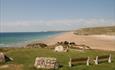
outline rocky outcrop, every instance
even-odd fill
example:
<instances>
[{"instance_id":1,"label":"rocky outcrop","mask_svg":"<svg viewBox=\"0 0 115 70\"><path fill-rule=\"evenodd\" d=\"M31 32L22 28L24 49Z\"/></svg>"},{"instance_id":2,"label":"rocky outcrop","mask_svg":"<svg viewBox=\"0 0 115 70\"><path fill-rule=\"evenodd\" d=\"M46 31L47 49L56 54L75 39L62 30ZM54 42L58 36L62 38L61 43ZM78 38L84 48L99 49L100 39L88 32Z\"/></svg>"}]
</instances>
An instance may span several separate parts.
<instances>
[{"instance_id":1,"label":"rocky outcrop","mask_svg":"<svg viewBox=\"0 0 115 70\"><path fill-rule=\"evenodd\" d=\"M10 61L14 60L13 59L13 58L6 56L4 53L0 52L0 63L4 63Z\"/></svg>"},{"instance_id":2,"label":"rocky outcrop","mask_svg":"<svg viewBox=\"0 0 115 70\"><path fill-rule=\"evenodd\" d=\"M30 43L32 44L28 44L27 43L26 48L46 48L47 46L47 44L41 43Z\"/></svg>"}]
</instances>

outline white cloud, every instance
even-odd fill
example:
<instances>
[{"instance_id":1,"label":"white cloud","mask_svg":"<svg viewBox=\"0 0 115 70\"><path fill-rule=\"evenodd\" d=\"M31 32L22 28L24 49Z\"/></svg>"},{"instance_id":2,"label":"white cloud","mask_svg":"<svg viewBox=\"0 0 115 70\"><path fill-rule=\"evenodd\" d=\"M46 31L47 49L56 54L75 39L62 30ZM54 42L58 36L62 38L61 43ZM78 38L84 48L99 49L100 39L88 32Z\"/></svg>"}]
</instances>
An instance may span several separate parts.
<instances>
[{"instance_id":1,"label":"white cloud","mask_svg":"<svg viewBox=\"0 0 115 70\"><path fill-rule=\"evenodd\" d=\"M7 32L12 31L35 31L50 30L63 30L76 29L78 26L78 28L83 27L98 26L111 25L115 25L115 21L110 19L98 18L93 18L83 19L75 18L73 19L68 19L54 20L44 20L30 21L20 21L6 22L3 23L3 21L0 25L1 27L1 31Z\"/></svg>"}]
</instances>

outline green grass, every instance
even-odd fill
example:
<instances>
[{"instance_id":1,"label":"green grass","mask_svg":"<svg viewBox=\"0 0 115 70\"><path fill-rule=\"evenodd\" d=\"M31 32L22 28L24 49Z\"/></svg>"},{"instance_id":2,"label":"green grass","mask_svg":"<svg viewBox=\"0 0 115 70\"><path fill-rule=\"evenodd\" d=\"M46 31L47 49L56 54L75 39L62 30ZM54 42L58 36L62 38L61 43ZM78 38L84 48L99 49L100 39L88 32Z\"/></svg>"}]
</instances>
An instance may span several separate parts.
<instances>
[{"instance_id":1,"label":"green grass","mask_svg":"<svg viewBox=\"0 0 115 70\"><path fill-rule=\"evenodd\" d=\"M9 64L13 64L16 65L14 64L18 65L13 68L8 68L0 69L1 70L37 70L33 67L35 59L38 56L52 57L56 57L58 61L61 65L62 65L64 66L58 69L61 70L115 70L115 52L109 51L101 51L93 50L89 50L82 52L74 50L70 50L69 52L54 52L53 50L45 48L30 48L32 49L28 48L18 48L14 49L9 49L6 51L4 53L9 56L13 58L14 60L14 61L6 63L5 64L5 65ZM84 65L78 65L74 66L71 68L68 67L69 56L71 57L75 57L77 58L82 57L86 57L88 56L93 58L94 57L97 55L100 55L109 54L111 53L112 55L112 63L109 63L105 62L98 65L91 64L90 66L87 66L83 64Z\"/></svg>"},{"instance_id":2,"label":"green grass","mask_svg":"<svg viewBox=\"0 0 115 70\"><path fill-rule=\"evenodd\" d=\"M80 35L88 35L101 34L111 35L115 35L115 26L109 26L107 27L95 27L83 28L75 31L74 33Z\"/></svg>"}]
</instances>

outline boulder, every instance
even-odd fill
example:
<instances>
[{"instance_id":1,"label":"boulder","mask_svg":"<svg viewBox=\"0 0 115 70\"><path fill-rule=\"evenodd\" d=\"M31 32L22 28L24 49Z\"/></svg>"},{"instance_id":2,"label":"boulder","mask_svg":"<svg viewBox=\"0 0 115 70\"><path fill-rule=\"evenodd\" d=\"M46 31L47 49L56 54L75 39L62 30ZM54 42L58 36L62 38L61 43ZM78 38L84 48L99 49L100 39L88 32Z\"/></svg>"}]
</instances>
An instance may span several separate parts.
<instances>
[{"instance_id":1,"label":"boulder","mask_svg":"<svg viewBox=\"0 0 115 70\"><path fill-rule=\"evenodd\" d=\"M5 56L1 51L0 53L0 63L4 63L5 61Z\"/></svg>"},{"instance_id":2,"label":"boulder","mask_svg":"<svg viewBox=\"0 0 115 70\"><path fill-rule=\"evenodd\" d=\"M0 56L0 63L4 63L9 61L13 61L13 58L7 56L3 53L1 51Z\"/></svg>"},{"instance_id":3,"label":"boulder","mask_svg":"<svg viewBox=\"0 0 115 70\"><path fill-rule=\"evenodd\" d=\"M56 58L51 57L53 58L49 57L36 57L34 65L35 68L40 69L58 69L59 66L58 65Z\"/></svg>"},{"instance_id":4,"label":"boulder","mask_svg":"<svg viewBox=\"0 0 115 70\"><path fill-rule=\"evenodd\" d=\"M46 48L47 46L47 44L41 43L33 43L29 44L25 47L30 48Z\"/></svg>"}]
</instances>

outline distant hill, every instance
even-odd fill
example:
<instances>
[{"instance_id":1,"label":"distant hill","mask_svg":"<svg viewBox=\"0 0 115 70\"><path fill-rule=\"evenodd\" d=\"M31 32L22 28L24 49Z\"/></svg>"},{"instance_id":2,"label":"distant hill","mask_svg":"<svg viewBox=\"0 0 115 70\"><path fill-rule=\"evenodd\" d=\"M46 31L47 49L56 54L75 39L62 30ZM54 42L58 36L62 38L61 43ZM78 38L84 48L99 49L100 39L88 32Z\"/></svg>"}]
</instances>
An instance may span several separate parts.
<instances>
[{"instance_id":1,"label":"distant hill","mask_svg":"<svg viewBox=\"0 0 115 70\"><path fill-rule=\"evenodd\" d=\"M115 35L115 26L109 26L107 27L94 27L88 28L84 28L77 30L74 31L75 34L80 35L97 35L102 34L111 35Z\"/></svg>"}]
</instances>

